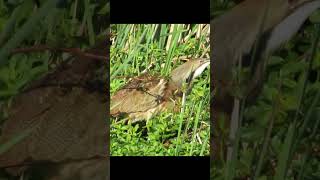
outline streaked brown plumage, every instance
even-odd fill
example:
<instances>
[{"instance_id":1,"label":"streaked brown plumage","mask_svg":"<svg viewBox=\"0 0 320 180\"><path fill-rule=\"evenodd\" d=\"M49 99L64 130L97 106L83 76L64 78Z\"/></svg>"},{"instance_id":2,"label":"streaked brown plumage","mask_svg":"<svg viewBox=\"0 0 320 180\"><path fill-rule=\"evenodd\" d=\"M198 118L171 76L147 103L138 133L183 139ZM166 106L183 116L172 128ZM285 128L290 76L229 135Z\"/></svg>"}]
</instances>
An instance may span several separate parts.
<instances>
[{"instance_id":1,"label":"streaked brown plumage","mask_svg":"<svg viewBox=\"0 0 320 180\"><path fill-rule=\"evenodd\" d=\"M111 99L111 115L116 117L121 115L125 116L133 122L141 120L148 120L154 115L166 109L171 109L175 106L177 98L181 97L182 93L181 89L183 84L191 80L200 75L205 68L209 65L209 61L206 59L200 59L191 60L183 64L172 71L170 77L166 78L157 76L153 76L148 74L144 74L140 76L132 78L130 81L114 94Z\"/></svg>"}]
</instances>

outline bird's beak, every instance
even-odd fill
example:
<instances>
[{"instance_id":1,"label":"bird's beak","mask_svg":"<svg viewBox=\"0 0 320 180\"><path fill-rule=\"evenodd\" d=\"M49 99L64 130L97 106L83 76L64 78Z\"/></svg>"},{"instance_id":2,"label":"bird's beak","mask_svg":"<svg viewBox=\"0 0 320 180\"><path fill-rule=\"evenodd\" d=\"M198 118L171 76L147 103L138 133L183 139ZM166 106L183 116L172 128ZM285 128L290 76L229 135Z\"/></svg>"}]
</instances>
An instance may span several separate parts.
<instances>
[{"instance_id":1,"label":"bird's beak","mask_svg":"<svg viewBox=\"0 0 320 180\"><path fill-rule=\"evenodd\" d=\"M194 79L200 75L201 75L201 74L206 68L207 67L209 66L210 62L210 60L208 59L202 59L201 61L200 59L200 64L196 69L195 67L194 72L192 78L193 79Z\"/></svg>"}]
</instances>

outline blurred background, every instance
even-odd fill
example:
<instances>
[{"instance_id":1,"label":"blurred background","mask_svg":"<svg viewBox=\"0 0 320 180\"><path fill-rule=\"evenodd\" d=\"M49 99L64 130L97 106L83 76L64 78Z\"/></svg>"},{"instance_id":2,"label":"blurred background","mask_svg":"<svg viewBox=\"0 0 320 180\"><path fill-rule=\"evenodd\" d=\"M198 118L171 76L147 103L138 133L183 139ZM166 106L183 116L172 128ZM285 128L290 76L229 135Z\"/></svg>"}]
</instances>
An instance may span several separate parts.
<instances>
[{"instance_id":1,"label":"blurred background","mask_svg":"<svg viewBox=\"0 0 320 180\"><path fill-rule=\"evenodd\" d=\"M219 157L215 160L211 162L212 166L211 171L211 179L257 179L261 180L274 179L306 179L311 180L320 178L319 170L320 166L319 158L320 156L320 133L319 129L320 117L320 104L319 100L320 84L320 44L315 41L319 36L320 10L316 10L306 21L295 36L285 43L270 56L267 66L267 76L261 93L254 103L246 107L242 110L243 116L242 122L239 128L240 133L237 139L239 143L235 148L235 155L229 163L223 158ZM219 17L243 1L241 0L211 0L211 20ZM220 135L223 139L228 137L228 132ZM225 36L232 36L232 34L228 34L228 27L226 27ZM237 23L237 17L234 17L234 23ZM215 34L212 34L212 38L215 38ZM227 130L227 126L221 129ZM273 13L272 7L269 12Z\"/></svg>"}]
</instances>

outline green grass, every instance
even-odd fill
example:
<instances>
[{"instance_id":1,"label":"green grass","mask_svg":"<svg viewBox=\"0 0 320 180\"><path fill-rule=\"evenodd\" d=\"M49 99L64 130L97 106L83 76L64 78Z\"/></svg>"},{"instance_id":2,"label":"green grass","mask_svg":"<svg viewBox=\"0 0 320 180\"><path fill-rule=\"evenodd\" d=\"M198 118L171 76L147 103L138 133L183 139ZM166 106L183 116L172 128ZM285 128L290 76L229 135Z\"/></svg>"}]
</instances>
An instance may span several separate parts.
<instances>
[{"instance_id":1,"label":"green grass","mask_svg":"<svg viewBox=\"0 0 320 180\"><path fill-rule=\"evenodd\" d=\"M134 124L115 123L116 119L112 118L110 133L111 139L111 155L116 156L124 156L128 155L135 156L197 156L209 155L209 138L210 128L209 124L210 78L208 69L199 77L194 82L193 89L186 99L186 103L180 113L166 112L161 113L148 121ZM111 96L132 77L136 76L144 72L166 76L176 67L183 63L180 58L185 58L208 57L209 45L209 25L111 25L112 43L110 57L111 62L110 71L111 78L110 89Z\"/></svg>"}]
</instances>

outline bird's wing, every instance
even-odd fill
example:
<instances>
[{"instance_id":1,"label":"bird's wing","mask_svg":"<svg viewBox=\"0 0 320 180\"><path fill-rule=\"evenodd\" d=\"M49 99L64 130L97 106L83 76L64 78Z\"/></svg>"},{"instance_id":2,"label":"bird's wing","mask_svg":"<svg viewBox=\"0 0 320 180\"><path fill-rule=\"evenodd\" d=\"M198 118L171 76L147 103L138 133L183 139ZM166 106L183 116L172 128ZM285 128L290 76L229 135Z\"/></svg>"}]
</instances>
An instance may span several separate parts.
<instances>
[{"instance_id":1,"label":"bird's wing","mask_svg":"<svg viewBox=\"0 0 320 180\"><path fill-rule=\"evenodd\" d=\"M168 81L162 78L158 78L148 79L152 77L150 76L146 77L139 77L134 79L127 84L120 90L113 95L111 99L111 115L117 115L122 113L127 114L133 113L144 112L157 106L162 102L165 88Z\"/></svg>"}]
</instances>

